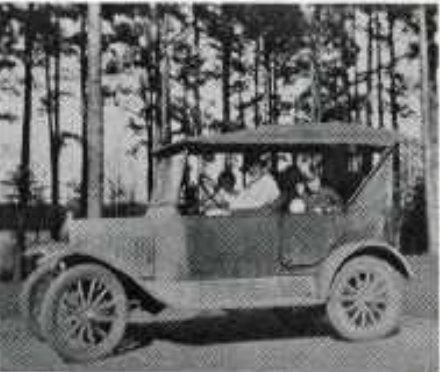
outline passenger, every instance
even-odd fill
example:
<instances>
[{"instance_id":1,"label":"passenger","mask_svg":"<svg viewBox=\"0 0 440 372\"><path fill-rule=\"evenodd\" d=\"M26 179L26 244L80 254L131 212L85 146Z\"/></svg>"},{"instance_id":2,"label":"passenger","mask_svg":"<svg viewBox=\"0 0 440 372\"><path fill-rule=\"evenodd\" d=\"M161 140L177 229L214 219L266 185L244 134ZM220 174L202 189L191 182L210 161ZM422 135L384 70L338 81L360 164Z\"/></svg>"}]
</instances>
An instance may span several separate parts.
<instances>
[{"instance_id":1,"label":"passenger","mask_svg":"<svg viewBox=\"0 0 440 372\"><path fill-rule=\"evenodd\" d=\"M292 162L279 173L278 180L282 195L282 210L295 214L300 213L304 213L306 210L306 188L305 184L308 179L312 179L314 176L313 154L305 152L301 152L296 154L292 154Z\"/></svg>"},{"instance_id":2,"label":"passenger","mask_svg":"<svg viewBox=\"0 0 440 372\"><path fill-rule=\"evenodd\" d=\"M232 162L229 161L225 163L225 167L224 168L219 175L217 179L217 188L221 190L222 189L226 192L230 194L235 194L236 178L235 174L234 174Z\"/></svg>"},{"instance_id":3,"label":"passenger","mask_svg":"<svg viewBox=\"0 0 440 372\"><path fill-rule=\"evenodd\" d=\"M188 161L184 169L182 183L182 191L179 208L183 214L193 214L197 213L199 205L199 197L198 188L196 182L196 165L193 159L189 158L188 157Z\"/></svg>"},{"instance_id":4,"label":"passenger","mask_svg":"<svg viewBox=\"0 0 440 372\"><path fill-rule=\"evenodd\" d=\"M316 173L316 169L317 167L314 161L314 157L312 153L301 152L303 153L298 153L295 160L295 164L297 168L303 179L309 180L315 177Z\"/></svg>"},{"instance_id":5,"label":"passenger","mask_svg":"<svg viewBox=\"0 0 440 372\"><path fill-rule=\"evenodd\" d=\"M289 201L293 199L297 194L296 185L304 180L296 164L291 162L287 163L286 159L283 158L282 168L277 175L277 179L283 201L283 205L287 207Z\"/></svg>"},{"instance_id":6,"label":"passenger","mask_svg":"<svg viewBox=\"0 0 440 372\"><path fill-rule=\"evenodd\" d=\"M312 211L318 213L326 213L333 212L339 210L342 206L342 201L341 197L337 194L335 190L327 186L322 185L321 178L317 175L308 181L306 185L307 191L307 195L305 199L306 206L308 211Z\"/></svg>"},{"instance_id":7,"label":"passenger","mask_svg":"<svg viewBox=\"0 0 440 372\"><path fill-rule=\"evenodd\" d=\"M247 165L247 174L249 178L249 181L246 187L236 196L232 196L227 199L228 206L230 210L251 209L255 209L260 208L273 202L279 197L280 192L277 184L270 172L270 163L268 157L263 157L259 159L250 160Z\"/></svg>"},{"instance_id":8,"label":"passenger","mask_svg":"<svg viewBox=\"0 0 440 372\"><path fill-rule=\"evenodd\" d=\"M234 195L226 192L222 194L222 203L226 209L234 211L235 210L257 209L270 204L276 201L280 195L280 192L277 184L269 170L270 163L268 158L250 160L246 165L246 171L249 177L248 185L237 195ZM222 214L220 210L213 210L209 211L209 215Z\"/></svg>"}]
</instances>

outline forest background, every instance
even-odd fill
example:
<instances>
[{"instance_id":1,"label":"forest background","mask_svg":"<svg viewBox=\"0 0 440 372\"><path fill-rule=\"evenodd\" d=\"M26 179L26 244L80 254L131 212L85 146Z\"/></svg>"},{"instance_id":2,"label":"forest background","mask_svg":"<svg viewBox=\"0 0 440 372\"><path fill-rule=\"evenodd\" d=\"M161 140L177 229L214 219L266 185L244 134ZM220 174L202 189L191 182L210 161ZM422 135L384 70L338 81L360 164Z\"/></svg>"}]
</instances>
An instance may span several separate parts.
<instances>
[{"instance_id":1,"label":"forest background","mask_svg":"<svg viewBox=\"0 0 440 372\"><path fill-rule=\"evenodd\" d=\"M256 127L269 124L280 125L338 120L358 125L392 129L415 138L420 142L397 167L401 187L400 204L416 230L408 230L408 236L417 236L409 250L426 250L426 231L425 204L426 173L437 179L437 164L425 172L427 142L431 160L438 157L438 110L437 87L438 49L437 38L438 10L435 5L401 4L344 4L340 5L270 4L147 3L123 4L102 4L100 16L101 60L100 64L103 101L104 143L104 202L111 209L110 214L140 214L151 192L154 173L151 153L156 146L184 137ZM14 214L17 206L33 207L52 211L62 210L73 202L78 206L79 216L87 212L87 140L87 107L88 35L92 30L87 20L87 4L22 4L0 3L0 181L0 200L3 204L4 221L15 221L7 215Z\"/></svg>"}]
</instances>

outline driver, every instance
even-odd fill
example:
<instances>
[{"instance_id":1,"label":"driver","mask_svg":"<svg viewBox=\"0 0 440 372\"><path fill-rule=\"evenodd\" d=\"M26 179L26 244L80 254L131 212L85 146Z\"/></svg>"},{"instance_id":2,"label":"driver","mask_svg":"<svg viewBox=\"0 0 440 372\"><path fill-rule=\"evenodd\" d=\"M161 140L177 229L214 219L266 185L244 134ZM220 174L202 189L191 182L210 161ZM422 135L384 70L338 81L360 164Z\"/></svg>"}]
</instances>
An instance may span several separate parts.
<instances>
[{"instance_id":1,"label":"driver","mask_svg":"<svg viewBox=\"0 0 440 372\"><path fill-rule=\"evenodd\" d=\"M270 165L269 158L267 157L249 159L245 166L245 171L248 173L249 181L247 185L237 196L230 193L224 192L218 197L222 199L221 204L227 209L234 210L257 209L272 203L279 198L280 194L277 183L271 174L269 169ZM220 211L209 211L209 214L216 214Z\"/></svg>"}]
</instances>

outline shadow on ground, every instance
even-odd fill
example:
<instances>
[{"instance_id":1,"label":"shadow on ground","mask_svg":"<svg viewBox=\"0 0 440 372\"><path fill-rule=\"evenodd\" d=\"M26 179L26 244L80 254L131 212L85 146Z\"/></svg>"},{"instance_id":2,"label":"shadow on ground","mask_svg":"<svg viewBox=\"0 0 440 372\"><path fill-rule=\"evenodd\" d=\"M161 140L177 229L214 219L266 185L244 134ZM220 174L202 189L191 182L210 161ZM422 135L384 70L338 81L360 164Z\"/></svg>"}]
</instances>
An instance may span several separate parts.
<instances>
[{"instance_id":1,"label":"shadow on ground","mask_svg":"<svg viewBox=\"0 0 440 372\"><path fill-rule=\"evenodd\" d=\"M146 324L130 324L127 330L125 339L117 353L123 353L146 346L155 340L165 340L188 345L205 345L225 343L294 338L312 338L332 335L332 331L325 318L322 307L315 308L293 309L263 309L224 311L221 315L217 312L213 314L206 312L194 318L182 320L162 321L157 321Z\"/></svg>"}]
</instances>

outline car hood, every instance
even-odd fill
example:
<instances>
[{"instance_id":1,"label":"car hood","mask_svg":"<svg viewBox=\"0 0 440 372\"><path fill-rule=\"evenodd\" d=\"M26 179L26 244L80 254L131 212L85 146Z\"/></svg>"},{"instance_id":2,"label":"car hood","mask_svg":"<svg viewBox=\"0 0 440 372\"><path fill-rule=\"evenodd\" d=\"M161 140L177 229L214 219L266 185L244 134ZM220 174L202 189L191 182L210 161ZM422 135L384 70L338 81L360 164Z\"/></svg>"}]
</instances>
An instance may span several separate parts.
<instances>
[{"instance_id":1,"label":"car hood","mask_svg":"<svg viewBox=\"0 0 440 372\"><path fill-rule=\"evenodd\" d=\"M152 276L155 268L155 262L158 252L157 247L159 246L164 249L172 248L173 242L170 237L181 239L181 228L180 219L176 212L167 208L157 208L149 211L146 216L133 218L89 219L72 221L69 227L69 246L67 251L89 255L106 262L112 266L132 274L138 273L143 276Z\"/></svg>"},{"instance_id":2,"label":"car hood","mask_svg":"<svg viewBox=\"0 0 440 372\"><path fill-rule=\"evenodd\" d=\"M69 228L69 243L70 247L79 249L84 248L88 251L97 249L101 252L104 250L115 248L123 249L128 242L132 243L140 239L154 239L155 231L157 228L155 221L145 217L140 218L122 218L100 219L78 220L72 222Z\"/></svg>"}]
</instances>

